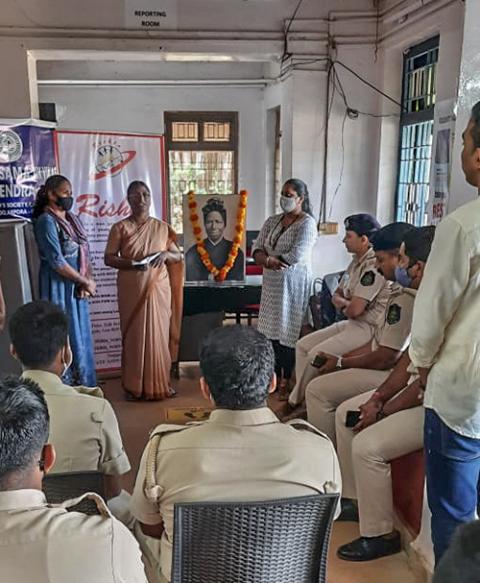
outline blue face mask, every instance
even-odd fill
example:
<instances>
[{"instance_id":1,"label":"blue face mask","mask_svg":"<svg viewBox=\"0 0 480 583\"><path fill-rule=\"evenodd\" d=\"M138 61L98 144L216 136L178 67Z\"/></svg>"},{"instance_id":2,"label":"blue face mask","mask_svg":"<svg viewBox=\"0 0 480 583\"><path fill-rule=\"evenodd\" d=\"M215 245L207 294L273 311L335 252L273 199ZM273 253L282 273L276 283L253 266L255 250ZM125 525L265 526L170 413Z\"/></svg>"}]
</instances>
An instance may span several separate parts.
<instances>
[{"instance_id":1,"label":"blue face mask","mask_svg":"<svg viewBox=\"0 0 480 583\"><path fill-rule=\"evenodd\" d=\"M408 273L408 269L398 266L395 269L395 278L398 283L403 287L410 287L412 282L412 279Z\"/></svg>"}]
</instances>

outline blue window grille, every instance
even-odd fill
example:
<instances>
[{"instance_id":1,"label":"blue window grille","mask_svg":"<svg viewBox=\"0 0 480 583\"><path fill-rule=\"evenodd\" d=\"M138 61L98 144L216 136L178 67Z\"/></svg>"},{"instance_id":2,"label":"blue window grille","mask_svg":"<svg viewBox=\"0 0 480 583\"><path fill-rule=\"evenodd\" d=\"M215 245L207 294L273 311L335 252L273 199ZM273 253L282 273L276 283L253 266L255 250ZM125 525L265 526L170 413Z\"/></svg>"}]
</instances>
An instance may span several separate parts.
<instances>
[{"instance_id":1,"label":"blue window grille","mask_svg":"<svg viewBox=\"0 0 480 583\"><path fill-rule=\"evenodd\" d=\"M439 36L437 36L408 50L404 56L404 68L402 101L403 109L400 120L399 162L396 199L396 220L408 222L417 226L426 225L430 174L435 97L436 66L438 59Z\"/></svg>"}]
</instances>

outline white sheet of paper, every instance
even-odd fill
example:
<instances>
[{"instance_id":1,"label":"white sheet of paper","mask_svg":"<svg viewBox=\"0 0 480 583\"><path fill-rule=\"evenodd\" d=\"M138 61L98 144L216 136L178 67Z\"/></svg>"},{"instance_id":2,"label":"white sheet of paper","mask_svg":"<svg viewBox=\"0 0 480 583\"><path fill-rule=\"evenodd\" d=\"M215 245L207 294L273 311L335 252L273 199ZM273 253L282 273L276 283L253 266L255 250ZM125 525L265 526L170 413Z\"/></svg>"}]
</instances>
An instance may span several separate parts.
<instances>
[{"instance_id":1,"label":"white sheet of paper","mask_svg":"<svg viewBox=\"0 0 480 583\"><path fill-rule=\"evenodd\" d=\"M134 266L147 265L160 256L162 252L160 251L156 253L148 256L140 260L136 261L132 261L132 265Z\"/></svg>"}]
</instances>

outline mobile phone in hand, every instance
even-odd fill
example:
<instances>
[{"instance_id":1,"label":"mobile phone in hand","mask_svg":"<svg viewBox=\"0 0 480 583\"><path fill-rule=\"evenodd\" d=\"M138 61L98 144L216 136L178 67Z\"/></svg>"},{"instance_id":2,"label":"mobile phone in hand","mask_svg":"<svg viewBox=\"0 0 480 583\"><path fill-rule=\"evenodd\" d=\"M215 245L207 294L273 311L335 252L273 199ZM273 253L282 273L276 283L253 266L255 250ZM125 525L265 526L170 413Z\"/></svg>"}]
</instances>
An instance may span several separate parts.
<instances>
[{"instance_id":1,"label":"mobile phone in hand","mask_svg":"<svg viewBox=\"0 0 480 583\"><path fill-rule=\"evenodd\" d=\"M323 355L316 355L314 359L311 362L311 366L312 366L316 368L320 368L324 366L327 361L327 357Z\"/></svg>"},{"instance_id":2,"label":"mobile phone in hand","mask_svg":"<svg viewBox=\"0 0 480 583\"><path fill-rule=\"evenodd\" d=\"M347 428L352 428L356 426L360 420L360 416L361 412L357 410L358 411L347 411L345 424Z\"/></svg>"}]
</instances>

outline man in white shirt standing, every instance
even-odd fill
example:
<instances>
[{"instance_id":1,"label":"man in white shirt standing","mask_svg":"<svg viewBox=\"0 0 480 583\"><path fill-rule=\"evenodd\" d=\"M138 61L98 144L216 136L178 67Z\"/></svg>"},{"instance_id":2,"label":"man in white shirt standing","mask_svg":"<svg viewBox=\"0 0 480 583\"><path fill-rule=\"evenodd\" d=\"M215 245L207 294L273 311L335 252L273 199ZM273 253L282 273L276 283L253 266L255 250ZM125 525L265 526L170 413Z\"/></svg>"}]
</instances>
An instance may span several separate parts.
<instances>
[{"instance_id":1,"label":"man in white shirt standing","mask_svg":"<svg viewBox=\"0 0 480 583\"><path fill-rule=\"evenodd\" d=\"M410 351L411 362L419 369L422 384L426 389L424 403L426 408L424 431L428 499L432 517L432 538L437 563L447 548L457 526L474 518L477 506L480 469L480 198L461 207L444 219L438 228L423 280L415 304ZM463 136L462 166L467 182L476 187L480 187L480 102L473 107L471 118Z\"/></svg>"}]
</instances>

